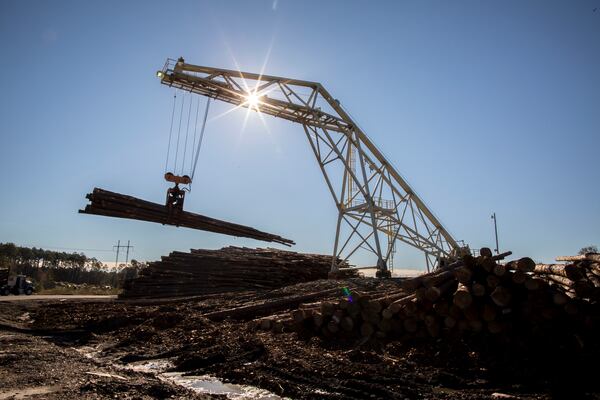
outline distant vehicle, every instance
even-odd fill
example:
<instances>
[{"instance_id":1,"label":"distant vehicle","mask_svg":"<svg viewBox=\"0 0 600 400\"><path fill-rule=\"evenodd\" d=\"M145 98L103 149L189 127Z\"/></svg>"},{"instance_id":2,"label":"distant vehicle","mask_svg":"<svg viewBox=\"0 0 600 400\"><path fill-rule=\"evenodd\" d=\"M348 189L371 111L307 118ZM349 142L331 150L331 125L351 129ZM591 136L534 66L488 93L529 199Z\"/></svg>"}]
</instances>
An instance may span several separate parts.
<instances>
[{"instance_id":1,"label":"distant vehicle","mask_svg":"<svg viewBox=\"0 0 600 400\"><path fill-rule=\"evenodd\" d=\"M0 271L0 295L5 296L11 294L18 295L23 294L27 295L31 295L34 291L33 284L25 275L18 275L9 279L8 278L8 271Z\"/></svg>"}]
</instances>

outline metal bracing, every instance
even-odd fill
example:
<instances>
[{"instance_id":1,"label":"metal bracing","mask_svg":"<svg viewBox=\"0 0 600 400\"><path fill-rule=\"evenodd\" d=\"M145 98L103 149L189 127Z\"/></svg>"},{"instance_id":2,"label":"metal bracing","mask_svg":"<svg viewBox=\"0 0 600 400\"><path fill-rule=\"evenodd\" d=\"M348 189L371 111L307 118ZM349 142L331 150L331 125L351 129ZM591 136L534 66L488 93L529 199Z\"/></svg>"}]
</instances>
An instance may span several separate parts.
<instances>
[{"instance_id":1,"label":"metal bracing","mask_svg":"<svg viewBox=\"0 0 600 400\"><path fill-rule=\"evenodd\" d=\"M261 113L299 123L303 129L337 207L338 213L333 254L334 260L331 271L337 271L336 258L346 260L361 249L375 254L380 275L388 275L387 267L397 243L401 242L419 249L425 254L428 269L434 267L441 258L452 258L460 248L457 243L401 176L359 127L320 83L188 64L183 59L167 61L158 75L163 84L183 90L251 109Z\"/></svg>"}]
</instances>

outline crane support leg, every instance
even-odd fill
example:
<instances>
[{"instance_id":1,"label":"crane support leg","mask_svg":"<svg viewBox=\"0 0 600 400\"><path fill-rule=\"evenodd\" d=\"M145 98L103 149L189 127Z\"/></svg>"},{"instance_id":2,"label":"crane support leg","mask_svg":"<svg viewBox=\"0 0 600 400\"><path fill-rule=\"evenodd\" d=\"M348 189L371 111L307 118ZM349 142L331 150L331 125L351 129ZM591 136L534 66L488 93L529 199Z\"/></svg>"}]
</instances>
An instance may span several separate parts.
<instances>
[{"instance_id":1,"label":"crane support leg","mask_svg":"<svg viewBox=\"0 0 600 400\"><path fill-rule=\"evenodd\" d=\"M382 252L382 248L379 238L380 223L376 214L375 203L370 191L365 159L360 145L355 146L351 143L359 143L349 135L343 134L338 138L334 139L331 132L304 125L304 129L314 154L338 209L338 215L334 245L332 267L332 274L336 273L338 268L336 264L337 259L346 260L358 250L362 249L375 253L377 260L378 276L385 277L390 275L387 267L387 259L389 255ZM356 149L360 163L360 173L355 172L355 167L351 160L352 148ZM341 189L338 196L332 177L341 175ZM334 174L331 170L335 164L343 166L341 173ZM347 186L356 188L356 193L346 191ZM360 215L358 222L353 220L353 215ZM342 230L344 221L349 229Z\"/></svg>"},{"instance_id":2,"label":"crane support leg","mask_svg":"<svg viewBox=\"0 0 600 400\"><path fill-rule=\"evenodd\" d=\"M360 162L363 180L366 184L364 185L365 195L365 200L368 207L372 225L373 234L378 258L377 264L378 272L378 276L383 277L387 277L388 273L386 261L383 259L379 237L378 227L376 219L374 201L369 188L367 175L365 167L365 163L359 139L355 137L355 141L357 144L358 155Z\"/></svg>"}]
</instances>

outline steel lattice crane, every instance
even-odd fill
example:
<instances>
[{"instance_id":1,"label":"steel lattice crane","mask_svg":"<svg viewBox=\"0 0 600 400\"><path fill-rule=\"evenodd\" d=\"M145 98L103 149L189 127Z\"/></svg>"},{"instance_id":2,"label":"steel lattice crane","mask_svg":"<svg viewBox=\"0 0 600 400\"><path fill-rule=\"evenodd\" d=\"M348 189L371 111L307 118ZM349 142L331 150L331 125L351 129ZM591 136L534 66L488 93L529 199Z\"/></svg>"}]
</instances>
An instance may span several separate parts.
<instances>
[{"instance_id":1,"label":"steel lattice crane","mask_svg":"<svg viewBox=\"0 0 600 400\"><path fill-rule=\"evenodd\" d=\"M333 254L332 273L337 271L336 258L346 260L361 248L377 255L377 276L390 276L389 267L392 261L396 243L401 242L421 250L425 255L428 270L437 267L441 261L456 258L463 250L403 178L343 108L320 83L188 64L182 57L177 60L169 59L157 74L163 84L182 90L251 109L261 113L295 122L301 124L338 209L338 213Z\"/></svg>"}]
</instances>

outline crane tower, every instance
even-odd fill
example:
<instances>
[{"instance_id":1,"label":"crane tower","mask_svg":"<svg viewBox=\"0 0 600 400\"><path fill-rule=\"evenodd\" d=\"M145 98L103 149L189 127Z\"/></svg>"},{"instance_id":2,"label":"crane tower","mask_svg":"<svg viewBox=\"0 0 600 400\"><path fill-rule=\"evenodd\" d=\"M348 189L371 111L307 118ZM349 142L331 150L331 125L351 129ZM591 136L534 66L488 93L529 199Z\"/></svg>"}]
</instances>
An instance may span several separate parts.
<instances>
[{"instance_id":1,"label":"crane tower","mask_svg":"<svg viewBox=\"0 0 600 400\"><path fill-rule=\"evenodd\" d=\"M336 258L346 260L361 249L373 253L377 260L377 276L389 276L389 268L397 243L404 243L424 252L428 271L436 267L441 261L456 257L461 249L455 240L409 185L340 104L320 83L274 76L187 64L182 57L177 60L169 59L157 74L163 84L185 91L254 110L260 113L291 121L301 125L336 205L338 212L333 253L332 273L337 271Z\"/></svg>"}]
</instances>

